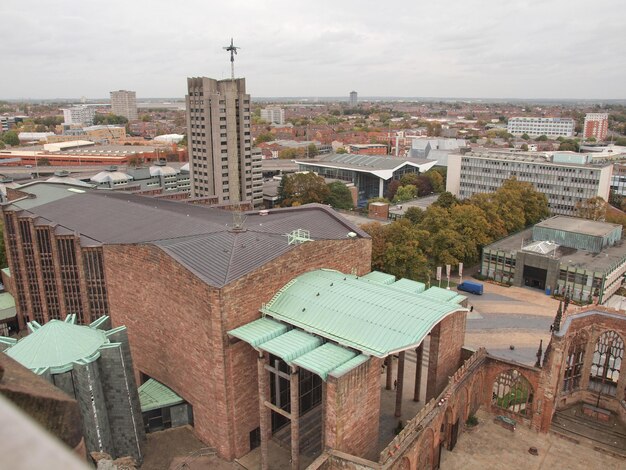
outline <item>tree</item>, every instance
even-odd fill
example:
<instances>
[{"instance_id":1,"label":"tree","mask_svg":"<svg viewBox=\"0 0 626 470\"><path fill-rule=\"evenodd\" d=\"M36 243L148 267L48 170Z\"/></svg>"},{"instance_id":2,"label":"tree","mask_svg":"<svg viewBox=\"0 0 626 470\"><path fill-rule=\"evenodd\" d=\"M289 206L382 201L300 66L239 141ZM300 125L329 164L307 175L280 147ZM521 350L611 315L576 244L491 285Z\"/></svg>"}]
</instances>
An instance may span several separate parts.
<instances>
[{"instance_id":1,"label":"tree","mask_svg":"<svg viewBox=\"0 0 626 470\"><path fill-rule=\"evenodd\" d=\"M448 192L443 192L432 205L448 209L456 205L460 204L460 202L452 193Z\"/></svg>"},{"instance_id":2,"label":"tree","mask_svg":"<svg viewBox=\"0 0 626 470\"><path fill-rule=\"evenodd\" d=\"M113 114L109 113L110 114L97 114L94 118L94 124L113 125L125 124L128 123L128 119L126 117Z\"/></svg>"},{"instance_id":3,"label":"tree","mask_svg":"<svg viewBox=\"0 0 626 470\"><path fill-rule=\"evenodd\" d=\"M432 189L435 193L440 193L444 192L445 188L445 183L442 174L437 171L430 170L423 175L430 181Z\"/></svg>"},{"instance_id":4,"label":"tree","mask_svg":"<svg viewBox=\"0 0 626 470\"><path fill-rule=\"evenodd\" d=\"M1 139L4 143L13 146L18 146L20 143L18 135L19 134L15 131L9 131L2 134Z\"/></svg>"},{"instance_id":5,"label":"tree","mask_svg":"<svg viewBox=\"0 0 626 470\"><path fill-rule=\"evenodd\" d=\"M415 225L420 224L424 217L426 213L421 208L414 206L407 208L404 214L404 218L405 218Z\"/></svg>"},{"instance_id":6,"label":"tree","mask_svg":"<svg viewBox=\"0 0 626 470\"><path fill-rule=\"evenodd\" d=\"M561 142L559 146L559 151L569 151L578 152L579 150L579 145L577 141L572 139L566 139Z\"/></svg>"},{"instance_id":7,"label":"tree","mask_svg":"<svg viewBox=\"0 0 626 470\"><path fill-rule=\"evenodd\" d=\"M596 221L603 221L606 219L607 209L607 203L602 197L598 196L576 203L576 212L578 217Z\"/></svg>"},{"instance_id":8,"label":"tree","mask_svg":"<svg viewBox=\"0 0 626 470\"><path fill-rule=\"evenodd\" d=\"M525 143L523 144L522 144L520 148L521 148L522 151L528 151L529 149L528 145Z\"/></svg>"},{"instance_id":9,"label":"tree","mask_svg":"<svg viewBox=\"0 0 626 470\"><path fill-rule=\"evenodd\" d=\"M500 215L500 208L498 204L495 200L495 193L476 193L466 202L482 209L489 223L485 228L485 232L494 240L495 240L505 237L507 233L504 222Z\"/></svg>"},{"instance_id":10,"label":"tree","mask_svg":"<svg viewBox=\"0 0 626 470\"><path fill-rule=\"evenodd\" d=\"M339 154L346 154L347 152L347 150L343 147L339 147L338 149L337 147L336 153Z\"/></svg>"},{"instance_id":11,"label":"tree","mask_svg":"<svg viewBox=\"0 0 626 470\"><path fill-rule=\"evenodd\" d=\"M279 159L293 159L297 157L298 153L296 149L294 148L286 148L288 149L281 150L278 155Z\"/></svg>"},{"instance_id":12,"label":"tree","mask_svg":"<svg viewBox=\"0 0 626 470\"><path fill-rule=\"evenodd\" d=\"M400 219L387 225L376 223L365 224L361 227L372 237L372 268L394 275L399 278L404 278L416 280L426 280L429 270L428 263L421 247L423 240L428 237L428 233L420 230L407 219Z\"/></svg>"},{"instance_id":13,"label":"tree","mask_svg":"<svg viewBox=\"0 0 626 470\"><path fill-rule=\"evenodd\" d=\"M319 151L317 147L314 143L312 143L308 145L307 149L307 153L309 158L312 158L318 155L319 153Z\"/></svg>"},{"instance_id":14,"label":"tree","mask_svg":"<svg viewBox=\"0 0 626 470\"><path fill-rule=\"evenodd\" d=\"M545 135L539 135L535 140L535 141L540 142L547 141L548 139L549 138Z\"/></svg>"},{"instance_id":15,"label":"tree","mask_svg":"<svg viewBox=\"0 0 626 470\"><path fill-rule=\"evenodd\" d=\"M419 175L417 179L417 196L425 196L429 195L433 193L433 187L430 178L424 174L425 175Z\"/></svg>"},{"instance_id":16,"label":"tree","mask_svg":"<svg viewBox=\"0 0 626 470\"><path fill-rule=\"evenodd\" d=\"M385 196L388 200L393 200L395 196L398 189L401 185L400 181L394 179L388 184L387 189Z\"/></svg>"},{"instance_id":17,"label":"tree","mask_svg":"<svg viewBox=\"0 0 626 470\"><path fill-rule=\"evenodd\" d=\"M270 133L262 133L256 137L255 142L257 144L273 141L274 139L274 135Z\"/></svg>"},{"instance_id":18,"label":"tree","mask_svg":"<svg viewBox=\"0 0 626 470\"><path fill-rule=\"evenodd\" d=\"M45 158L42 158L38 159L38 165L41 166L51 166L51 161L50 163L49 159L44 157Z\"/></svg>"},{"instance_id":19,"label":"tree","mask_svg":"<svg viewBox=\"0 0 626 470\"><path fill-rule=\"evenodd\" d=\"M525 133L520 137L523 139L528 141L530 138L531 137L527 134Z\"/></svg>"},{"instance_id":20,"label":"tree","mask_svg":"<svg viewBox=\"0 0 626 470\"><path fill-rule=\"evenodd\" d=\"M485 229L489 224L484 211L478 207L470 204L464 204L455 206L450 209L450 227L460 235L463 246L464 253L461 261L470 262L474 262L478 260L480 256L482 247L494 241Z\"/></svg>"},{"instance_id":21,"label":"tree","mask_svg":"<svg viewBox=\"0 0 626 470\"><path fill-rule=\"evenodd\" d=\"M401 186L412 185L417 187L419 183L419 175L416 173L406 173L401 177L400 182Z\"/></svg>"},{"instance_id":22,"label":"tree","mask_svg":"<svg viewBox=\"0 0 626 470\"><path fill-rule=\"evenodd\" d=\"M417 197L417 188L413 185L407 185L403 186L400 186L397 191L393 200L394 203L399 203L413 199Z\"/></svg>"},{"instance_id":23,"label":"tree","mask_svg":"<svg viewBox=\"0 0 626 470\"><path fill-rule=\"evenodd\" d=\"M349 188L342 182L337 181L327 184L330 192L326 202L335 208L340 209L348 210L353 209L354 205L352 195Z\"/></svg>"},{"instance_id":24,"label":"tree","mask_svg":"<svg viewBox=\"0 0 626 470\"><path fill-rule=\"evenodd\" d=\"M1 139L0 141L0 150L4 149L6 148L5 144Z\"/></svg>"},{"instance_id":25,"label":"tree","mask_svg":"<svg viewBox=\"0 0 626 470\"><path fill-rule=\"evenodd\" d=\"M296 205L301 205L309 203L325 203L328 199L330 194L330 190L323 177L317 175L311 172L305 173L297 173L283 177L279 186L278 195L280 205L284 207Z\"/></svg>"}]
</instances>

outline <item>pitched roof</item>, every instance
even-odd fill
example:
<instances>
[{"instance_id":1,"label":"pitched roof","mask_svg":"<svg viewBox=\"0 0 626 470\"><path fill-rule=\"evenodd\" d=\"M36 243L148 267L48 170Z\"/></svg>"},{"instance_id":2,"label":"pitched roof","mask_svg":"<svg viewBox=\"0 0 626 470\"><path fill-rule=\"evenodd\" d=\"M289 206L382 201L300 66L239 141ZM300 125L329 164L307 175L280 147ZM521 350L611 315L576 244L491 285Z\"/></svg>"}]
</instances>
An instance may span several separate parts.
<instances>
[{"instance_id":1,"label":"pitched roof","mask_svg":"<svg viewBox=\"0 0 626 470\"><path fill-rule=\"evenodd\" d=\"M255 211L247 213L243 230L233 230L233 214L227 211L203 206L112 191L87 190L51 184L39 183L23 189L35 197L11 202L4 210L16 210L37 217L35 225L56 225L55 230L70 234L77 233L92 246L99 244L123 244L146 243L156 245L210 285L221 287L294 248L288 244L287 234L298 229L308 230L312 241L345 239L351 231L361 238L368 238L367 234L327 206L311 204L296 208L274 209L264 216Z\"/></svg>"}]
</instances>

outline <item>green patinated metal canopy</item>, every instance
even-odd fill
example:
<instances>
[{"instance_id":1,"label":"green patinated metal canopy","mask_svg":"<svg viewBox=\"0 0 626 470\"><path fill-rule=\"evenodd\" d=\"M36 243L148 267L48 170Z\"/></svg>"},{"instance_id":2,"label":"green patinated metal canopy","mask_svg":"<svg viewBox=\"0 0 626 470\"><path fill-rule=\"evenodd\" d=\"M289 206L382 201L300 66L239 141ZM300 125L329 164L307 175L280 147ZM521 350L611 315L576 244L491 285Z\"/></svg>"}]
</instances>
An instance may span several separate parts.
<instances>
[{"instance_id":1,"label":"green patinated metal canopy","mask_svg":"<svg viewBox=\"0 0 626 470\"><path fill-rule=\"evenodd\" d=\"M428 289L421 283L403 279L395 282L395 277L384 273L374 272L362 277L329 270L317 270L299 275L277 292L270 302L261 308L264 317L228 332L232 336L247 342L255 348L276 355L289 364L301 367L319 375L325 380L328 375L339 376L366 361L369 356L384 357L397 352L417 347L436 324L454 312L468 311L458 304L466 298L452 291L435 287Z\"/></svg>"}]
</instances>

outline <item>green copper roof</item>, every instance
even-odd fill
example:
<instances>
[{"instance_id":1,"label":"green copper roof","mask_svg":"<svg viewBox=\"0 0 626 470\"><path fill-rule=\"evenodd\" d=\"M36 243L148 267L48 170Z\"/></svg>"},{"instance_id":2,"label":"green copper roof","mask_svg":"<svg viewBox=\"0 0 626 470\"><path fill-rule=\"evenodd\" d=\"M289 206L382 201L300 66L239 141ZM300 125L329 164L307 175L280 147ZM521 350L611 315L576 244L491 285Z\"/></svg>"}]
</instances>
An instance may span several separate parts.
<instances>
[{"instance_id":1,"label":"green copper roof","mask_svg":"<svg viewBox=\"0 0 626 470\"><path fill-rule=\"evenodd\" d=\"M142 412L145 412L157 409L164 408L178 404L183 403L183 399L173 391L159 382L153 379L149 379L138 388L139 398Z\"/></svg>"},{"instance_id":2,"label":"green copper roof","mask_svg":"<svg viewBox=\"0 0 626 470\"><path fill-rule=\"evenodd\" d=\"M370 358L368 356L361 354L346 362L330 372L329 375L335 377L339 377L362 364Z\"/></svg>"},{"instance_id":3,"label":"green copper roof","mask_svg":"<svg viewBox=\"0 0 626 470\"><path fill-rule=\"evenodd\" d=\"M322 339L302 331L294 329L275 338L261 344L260 348L283 359L285 362L290 363L298 357L316 348L322 344Z\"/></svg>"},{"instance_id":4,"label":"green copper roof","mask_svg":"<svg viewBox=\"0 0 626 470\"><path fill-rule=\"evenodd\" d=\"M248 343L255 348L261 344L287 332L290 328L290 326L286 324L278 322L269 318L261 318L229 332L233 336Z\"/></svg>"},{"instance_id":5,"label":"green copper roof","mask_svg":"<svg viewBox=\"0 0 626 470\"><path fill-rule=\"evenodd\" d=\"M52 320L42 326L33 321L28 324L31 333L6 350L5 353L26 367L32 370L43 370L49 367L52 374L62 373L72 369L74 362L90 363L100 356L99 350L103 345L109 342L104 331L84 326L72 324L75 320L75 315L69 315L65 321Z\"/></svg>"},{"instance_id":6,"label":"green copper roof","mask_svg":"<svg viewBox=\"0 0 626 470\"><path fill-rule=\"evenodd\" d=\"M370 281L377 282L384 285L388 285L392 284L396 281L396 277L390 274L385 273L377 271L373 271L361 277Z\"/></svg>"},{"instance_id":7,"label":"green copper roof","mask_svg":"<svg viewBox=\"0 0 626 470\"><path fill-rule=\"evenodd\" d=\"M426 285L423 283L403 278L395 282L391 286L396 289L415 294L424 292L426 289Z\"/></svg>"},{"instance_id":8,"label":"green copper roof","mask_svg":"<svg viewBox=\"0 0 626 470\"><path fill-rule=\"evenodd\" d=\"M427 290L422 293L423 296L434 300L446 302L459 303L466 298L454 291L434 286Z\"/></svg>"},{"instance_id":9,"label":"green copper roof","mask_svg":"<svg viewBox=\"0 0 626 470\"><path fill-rule=\"evenodd\" d=\"M317 270L303 274L292 280L277 293L268 304L262 307L262 312L276 319L361 352L379 357L418 346L434 326L449 314L466 309L448 301L448 297L437 291L429 292L433 289L417 294L393 288L393 284L387 285L360 279L356 276L329 270ZM439 289L456 297L455 292Z\"/></svg>"},{"instance_id":10,"label":"green copper roof","mask_svg":"<svg viewBox=\"0 0 626 470\"><path fill-rule=\"evenodd\" d=\"M5 273L6 276L11 277L10 268L6 267L8 268L2 268L1 271Z\"/></svg>"},{"instance_id":11,"label":"green copper roof","mask_svg":"<svg viewBox=\"0 0 626 470\"><path fill-rule=\"evenodd\" d=\"M332 343L327 343L295 359L292 363L320 376L324 380L326 380L328 373L333 370L342 365L351 359L357 356L356 352L343 348Z\"/></svg>"}]
</instances>

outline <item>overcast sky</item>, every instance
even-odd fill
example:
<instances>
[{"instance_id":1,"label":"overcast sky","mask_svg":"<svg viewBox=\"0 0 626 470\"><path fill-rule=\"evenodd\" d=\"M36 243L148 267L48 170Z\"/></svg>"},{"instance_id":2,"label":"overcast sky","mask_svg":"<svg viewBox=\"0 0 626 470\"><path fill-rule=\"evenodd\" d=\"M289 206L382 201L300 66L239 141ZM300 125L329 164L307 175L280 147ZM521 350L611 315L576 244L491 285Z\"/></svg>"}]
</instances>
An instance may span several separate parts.
<instances>
[{"instance_id":1,"label":"overcast sky","mask_svg":"<svg viewBox=\"0 0 626 470\"><path fill-rule=\"evenodd\" d=\"M254 96L345 96L354 89L362 96L526 98L626 98L626 0L410 0L406 1L334 0L291 1L227 0L53 0L0 0L0 98L41 98L108 97L109 90L134 89L139 97L184 97L188 75L227 78L230 74L229 56L222 49L232 38L241 49L235 61L235 75L246 77L248 92Z\"/></svg>"}]
</instances>

